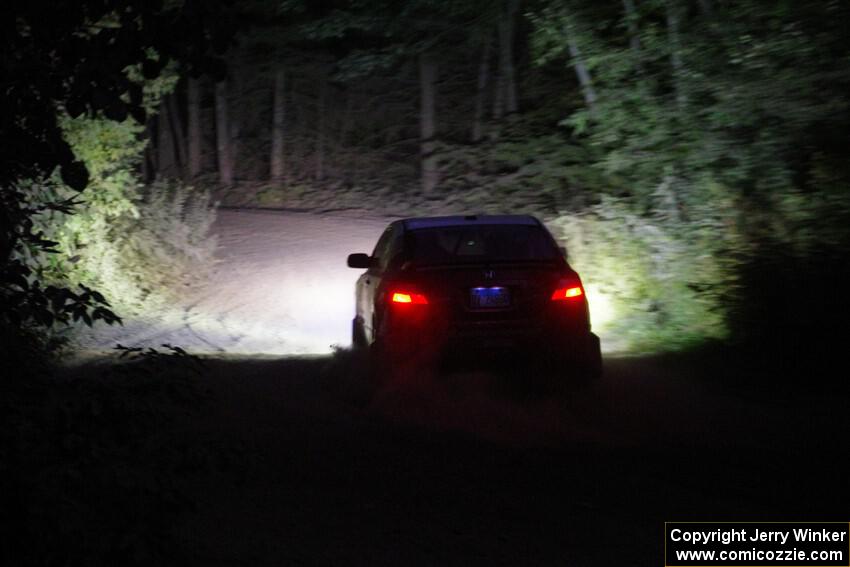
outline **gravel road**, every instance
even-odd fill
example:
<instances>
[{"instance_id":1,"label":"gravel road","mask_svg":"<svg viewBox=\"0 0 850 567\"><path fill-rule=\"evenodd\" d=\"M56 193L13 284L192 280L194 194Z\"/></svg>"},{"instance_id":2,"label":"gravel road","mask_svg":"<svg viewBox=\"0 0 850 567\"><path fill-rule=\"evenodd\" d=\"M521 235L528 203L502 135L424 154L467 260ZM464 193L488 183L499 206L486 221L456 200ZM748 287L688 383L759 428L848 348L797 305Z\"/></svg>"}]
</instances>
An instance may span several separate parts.
<instances>
[{"instance_id":1,"label":"gravel road","mask_svg":"<svg viewBox=\"0 0 850 567\"><path fill-rule=\"evenodd\" d=\"M360 271L347 268L345 263L348 253L371 251L390 218L357 216L353 213L322 215L313 213L246 209L221 209L213 230L219 241L218 263L206 286L187 300L161 309L149 309L144 316L126 317L123 326L109 327L101 325L83 331L79 341L83 351L107 351L118 343L128 346L158 347L165 343L176 345L196 354L238 354L295 355L331 353L333 346L349 346L351 337L350 325L354 312L354 285ZM603 297L595 297L592 284L588 288L593 319L598 323L609 315ZM595 328L601 337L603 352L618 351L624 345Z\"/></svg>"},{"instance_id":2,"label":"gravel road","mask_svg":"<svg viewBox=\"0 0 850 567\"><path fill-rule=\"evenodd\" d=\"M218 265L206 289L190 301L139 318L127 319L123 327L99 327L83 340L85 348L96 350L110 349L118 342L128 346L155 346L168 342L196 353L269 354L318 354L331 352L331 345L350 345L350 323L354 310L354 284L359 274L345 265L346 257L351 252L370 251L389 219L342 216L321 216L307 213L220 209L214 228L219 240Z\"/></svg>"}]
</instances>

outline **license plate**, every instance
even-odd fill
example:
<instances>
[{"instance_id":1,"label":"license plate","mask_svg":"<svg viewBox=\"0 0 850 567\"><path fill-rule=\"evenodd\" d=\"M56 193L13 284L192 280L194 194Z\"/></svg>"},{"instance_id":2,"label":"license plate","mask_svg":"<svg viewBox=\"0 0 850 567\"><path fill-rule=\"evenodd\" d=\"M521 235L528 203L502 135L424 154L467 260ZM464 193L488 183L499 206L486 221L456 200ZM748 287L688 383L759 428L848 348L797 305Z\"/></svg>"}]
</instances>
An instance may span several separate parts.
<instances>
[{"instance_id":1,"label":"license plate","mask_svg":"<svg viewBox=\"0 0 850 567\"><path fill-rule=\"evenodd\" d=\"M470 290L471 304L472 308L498 308L510 306L510 296L508 288L502 287L475 287Z\"/></svg>"}]
</instances>

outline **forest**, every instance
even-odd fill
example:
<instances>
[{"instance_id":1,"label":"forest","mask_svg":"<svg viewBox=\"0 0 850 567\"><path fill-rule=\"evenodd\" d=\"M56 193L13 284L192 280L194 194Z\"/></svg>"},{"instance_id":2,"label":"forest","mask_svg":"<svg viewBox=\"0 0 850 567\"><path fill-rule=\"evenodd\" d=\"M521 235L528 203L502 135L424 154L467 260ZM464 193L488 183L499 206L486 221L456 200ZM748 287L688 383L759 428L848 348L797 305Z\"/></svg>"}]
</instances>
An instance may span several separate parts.
<instances>
[{"instance_id":1,"label":"forest","mask_svg":"<svg viewBox=\"0 0 850 567\"><path fill-rule=\"evenodd\" d=\"M472 0L460 2L429 0L258 0L32 1L3 4L0 149L0 359L5 367L3 412L15 425L0 432L5 458L22 459L24 471L64 464L23 457L38 435L25 411L38 406L31 388L75 349L75 335L85 326L116 325L191 294L205 284L216 263L215 213L225 207L398 217L436 214L529 213L541 217L563 242L597 306L596 323L626 353L680 352L716 344L773 364L801 367L838 358L838 333L848 309L850 230L850 4L842 0ZM42 528L59 530L57 548L75 548L74 526L45 524L37 514L20 524L20 544L36 549ZM145 352L128 345L125 354L157 364L194 365L195 358L177 345ZM95 412L78 392L64 410L72 421ZM109 439L99 448L122 454L120 438ZM80 557L110 556L92 543ZM60 489L48 483L41 509ZM30 487L31 479L16 476L11 482ZM33 565L57 560L36 554ZM147 487L143 472L129 481ZM176 496L162 488L163 503Z\"/></svg>"},{"instance_id":2,"label":"forest","mask_svg":"<svg viewBox=\"0 0 850 567\"><path fill-rule=\"evenodd\" d=\"M840 300L848 221L846 138L848 54L843 41L848 9L842 2L613 1L609 2L422 2L227 2L201 9L187 2L182 20L163 20L156 29L135 29L135 52L110 62L95 47L121 41L132 3L78 11L77 35L36 42L59 23L28 23L29 9L19 9L15 33L7 34L6 52L22 54L5 71L50 93L50 78L29 76L22 65L62 66L76 49L83 58L65 72L96 73L112 64L116 75L94 81L95 88L67 87L67 100L39 101L42 121L30 129L33 101L14 88L4 141L6 168L4 191L8 213L4 302L21 305L11 274L26 270L51 288L87 286L122 308L139 310L168 292L163 282L201 279L216 245L205 237L214 216L213 205L328 211L361 211L398 216L458 212L530 212L544 217L568 246L570 257L616 316L613 332L632 350L678 349L709 340L781 340L771 333L794 322L803 334L818 333L835 306L814 300L776 311L776 302L812 289L811 297ZM62 153L73 154L80 168L63 167L59 175L10 136L18 130L36 139L47 126L62 134ZM36 324L54 321L58 313L35 309L20 316ZM28 225L43 241L19 238ZM166 37L179 23L185 38ZM57 244L47 254L42 241Z\"/></svg>"}]
</instances>

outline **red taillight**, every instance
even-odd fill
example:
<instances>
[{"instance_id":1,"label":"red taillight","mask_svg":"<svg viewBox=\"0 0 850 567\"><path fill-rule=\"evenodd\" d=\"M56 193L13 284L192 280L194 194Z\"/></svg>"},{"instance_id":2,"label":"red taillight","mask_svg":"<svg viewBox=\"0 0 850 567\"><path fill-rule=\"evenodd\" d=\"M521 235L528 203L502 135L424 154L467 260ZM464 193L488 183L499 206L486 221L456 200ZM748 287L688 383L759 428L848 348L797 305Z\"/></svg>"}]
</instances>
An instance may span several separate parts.
<instances>
[{"instance_id":1,"label":"red taillight","mask_svg":"<svg viewBox=\"0 0 850 567\"><path fill-rule=\"evenodd\" d=\"M427 298L422 294L403 291L398 291L391 294L391 302L401 304L409 304L424 305L428 304Z\"/></svg>"},{"instance_id":2,"label":"red taillight","mask_svg":"<svg viewBox=\"0 0 850 567\"><path fill-rule=\"evenodd\" d=\"M584 294L581 286L570 286L568 287L562 287L557 289L551 296L551 300L555 301L572 299L580 297Z\"/></svg>"}]
</instances>

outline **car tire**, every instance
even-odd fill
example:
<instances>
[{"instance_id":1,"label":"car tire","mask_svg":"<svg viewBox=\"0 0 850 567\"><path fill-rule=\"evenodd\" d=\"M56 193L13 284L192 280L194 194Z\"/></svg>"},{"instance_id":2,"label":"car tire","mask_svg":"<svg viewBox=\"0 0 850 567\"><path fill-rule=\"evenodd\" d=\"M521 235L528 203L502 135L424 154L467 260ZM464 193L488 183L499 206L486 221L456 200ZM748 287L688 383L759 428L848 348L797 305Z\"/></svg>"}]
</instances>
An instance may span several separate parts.
<instances>
[{"instance_id":1,"label":"car tire","mask_svg":"<svg viewBox=\"0 0 850 567\"><path fill-rule=\"evenodd\" d=\"M583 376L585 382L594 382L600 380L603 374L603 364L601 352L601 346L599 337L593 333L589 333L585 355L584 356L579 369Z\"/></svg>"},{"instance_id":2,"label":"car tire","mask_svg":"<svg viewBox=\"0 0 850 567\"><path fill-rule=\"evenodd\" d=\"M366 336L365 330L362 323L357 317L352 320L352 350L357 351L362 351L368 348L368 342Z\"/></svg>"},{"instance_id":3,"label":"car tire","mask_svg":"<svg viewBox=\"0 0 850 567\"><path fill-rule=\"evenodd\" d=\"M545 358L547 365L543 371L545 387L551 393L558 395L587 387L600 380L602 375L602 359L599 338L594 334L590 332L583 348L568 354L557 352Z\"/></svg>"},{"instance_id":4,"label":"car tire","mask_svg":"<svg viewBox=\"0 0 850 567\"><path fill-rule=\"evenodd\" d=\"M377 384L398 387L419 383L434 375L437 369L439 357L435 351L423 349L421 345L396 343L390 338L379 335L369 348L369 356L371 372L373 378Z\"/></svg>"},{"instance_id":5,"label":"car tire","mask_svg":"<svg viewBox=\"0 0 850 567\"><path fill-rule=\"evenodd\" d=\"M374 342L367 347L368 353L368 358L369 372L371 379L376 386L385 386L393 383L397 380L398 370L397 362L385 346L383 340L376 338Z\"/></svg>"}]
</instances>

